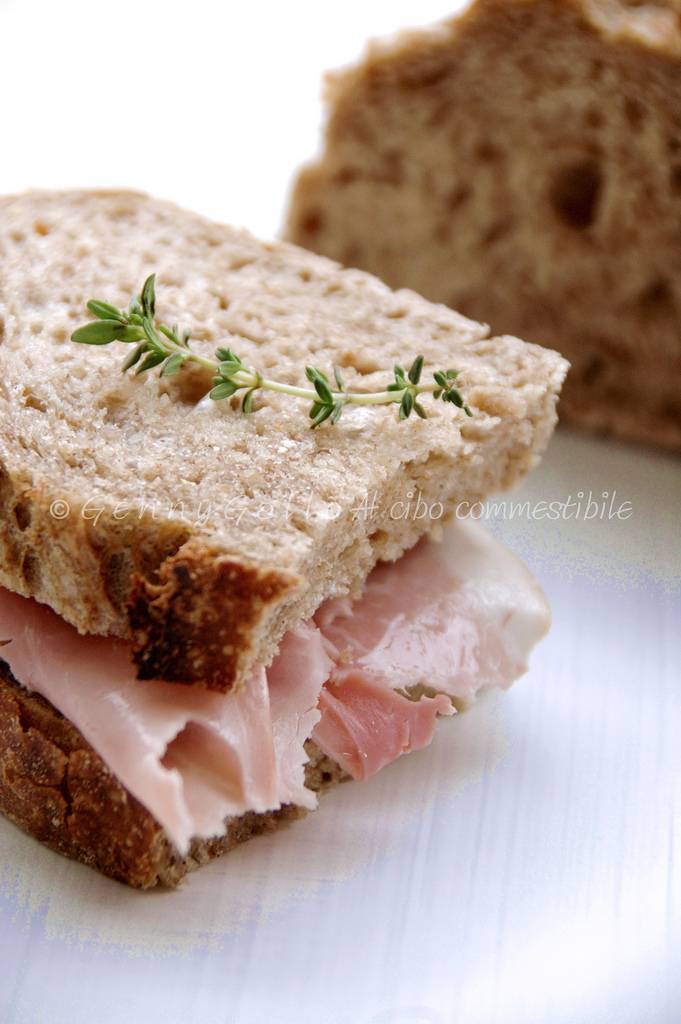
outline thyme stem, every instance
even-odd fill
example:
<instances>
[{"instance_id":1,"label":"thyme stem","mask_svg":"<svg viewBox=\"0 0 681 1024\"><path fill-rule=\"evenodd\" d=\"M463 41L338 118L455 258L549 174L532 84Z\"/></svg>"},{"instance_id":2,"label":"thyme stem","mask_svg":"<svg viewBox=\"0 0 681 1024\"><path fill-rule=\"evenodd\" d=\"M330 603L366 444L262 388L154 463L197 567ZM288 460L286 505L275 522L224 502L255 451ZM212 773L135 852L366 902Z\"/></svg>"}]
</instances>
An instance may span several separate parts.
<instances>
[{"instance_id":1,"label":"thyme stem","mask_svg":"<svg viewBox=\"0 0 681 1024\"><path fill-rule=\"evenodd\" d=\"M376 392L348 391L339 368L334 366L336 388L332 388L326 374L314 367L306 367L306 375L313 387L299 387L264 377L255 369L249 367L229 348L218 348L213 359L204 357L190 349L188 331L155 322L155 275L151 275L126 312L98 299L88 302L88 309L97 319L72 333L72 341L83 344L104 345L119 341L137 346L123 364L124 372L134 367L137 375L160 365L160 376L172 376L185 364L192 362L211 370L214 375L210 397L215 400L227 399L239 391L245 391L240 405L244 414L252 411L254 394L260 390L288 395L312 403L309 412L312 429L329 419L332 424L338 422L346 405L372 406L398 403L400 419L406 419L414 412L423 419L428 415L418 399L423 393L453 404L469 416L473 415L456 386L457 370L439 370L433 373L432 382L421 383L424 358L417 355L408 372L398 365L393 368L394 379L384 390Z\"/></svg>"}]
</instances>

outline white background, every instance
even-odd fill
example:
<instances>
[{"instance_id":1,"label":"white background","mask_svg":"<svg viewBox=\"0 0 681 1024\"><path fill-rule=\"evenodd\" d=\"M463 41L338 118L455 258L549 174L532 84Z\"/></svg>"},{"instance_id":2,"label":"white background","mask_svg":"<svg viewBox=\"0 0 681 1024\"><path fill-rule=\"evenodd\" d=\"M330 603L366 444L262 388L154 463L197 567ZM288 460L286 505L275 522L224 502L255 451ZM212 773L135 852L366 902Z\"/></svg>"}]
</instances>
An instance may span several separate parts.
<instances>
[{"instance_id":1,"label":"white background","mask_svg":"<svg viewBox=\"0 0 681 1024\"><path fill-rule=\"evenodd\" d=\"M676 1024L681 1018L681 827L681 601L681 473L678 460L561 434L522 492L533 500L564 500L592 490L632 504L627 520L505 521L494 525L540 577L554 608L554 628L533 659L531 673L509 693L489 699L441 728L432 748L397 763L368 785L343 787L326 797L318 813L273 837L257 840L197 874L181 893L139 895L53 855L0 821L0 1021L4 1024L294 1024ZM317 144L321 71L355 57L366 37L447 13L439 2L343 3L90 3L0 0L1 193L33 186L131 185L271 236L279 230L290 176Z\"/></svg>"}]
</instances>

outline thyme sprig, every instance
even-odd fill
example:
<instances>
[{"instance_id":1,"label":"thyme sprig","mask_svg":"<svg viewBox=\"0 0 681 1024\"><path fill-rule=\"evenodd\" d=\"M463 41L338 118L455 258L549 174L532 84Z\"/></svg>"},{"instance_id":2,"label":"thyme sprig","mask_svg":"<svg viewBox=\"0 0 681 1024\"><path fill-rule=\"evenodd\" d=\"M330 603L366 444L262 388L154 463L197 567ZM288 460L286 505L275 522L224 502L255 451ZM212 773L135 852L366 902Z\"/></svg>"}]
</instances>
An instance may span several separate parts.
<instances>
[{"instance_id":1,"label":"thyme sprig","mask_svg":"<svg viewBox=\"0 0 681 1024\"><path fill-rule=\"evenodd\" d=\"M431 394L434 399L450 403L461 409L468 416L472 415L456 385L458 371L451 369L434 371L431 382L421 383L424 361L422 354L416 357L407 372L400 364L393 367L393 379L382 392L357 392L348 390L338 367L333 367L335 388L324 371L309 365L305 371L312 388L294 386L267 378L254 368L247 366L231 348L219 347L213 359L203 357L190 348L190 332L177 326L170 327L156 320L155 274L147 278L139 295L133 299L127 310L121 310L107 302L92 299L86 306L96 319L73 332L71 340L80 344L107 345L116 341L136 345L121 367L124 372L134 368L137 375L160 366L160 377L176 375L186 363L195 363L210 369L214 375L210 398L217 401L227 399L241 391L241 411L246 414L252 411L255 394L260 390L284 394L311 402L309 413L313 430L328 419L333 424L338 422L346 406L398 403L400 420L408 419L412 412L423 419L428 416L419 399L422 394Z\"/></svg>"}]
</instances>

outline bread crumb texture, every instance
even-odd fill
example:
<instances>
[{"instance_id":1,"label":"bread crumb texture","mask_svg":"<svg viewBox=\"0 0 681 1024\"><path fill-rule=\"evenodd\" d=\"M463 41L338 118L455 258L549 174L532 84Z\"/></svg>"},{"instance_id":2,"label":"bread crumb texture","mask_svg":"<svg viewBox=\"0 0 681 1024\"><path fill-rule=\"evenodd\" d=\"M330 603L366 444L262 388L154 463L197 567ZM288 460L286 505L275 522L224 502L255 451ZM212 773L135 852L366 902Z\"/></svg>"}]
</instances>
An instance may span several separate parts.
<instances>
[{"instance_id":1,"label":"bread crumb texture","mask_svg":"<svg viewBox=\"0 0 681 1024\"><path fill-rule=\"evenodd\" d=\"M394 287L407 286L504 331L559 349L573 364L561 404L561 416L580 426L681 449L681 4L674 2L624 3L617 0L476 0L461 14L430 29L404 32L384 43L373 43L361 63L327 78L328 117L322 157L302 171L294 190L286 234L294 241L341 261L374 272Z\"/></svg>"},{"instance_id":2,"label":"bread crumb texture","mask_svg":"<svg viewBox=\"0 0 681 1024\"><path fill-rule=\"evenodd\" d=\"M437 513L516 483L544 449L557 418L554 406L567 365L558 354L510 337L490 339L487 328L405 290L394 292L375 278L282 242L267 243L143 195L120 192L36 192L0 201L0 584L46 603L81 631L130 638L141 677L200 682L223 691L246 680L255 663L269 663L283 634L330 596L356 592L377 559L394 559L439 521ZM70 341L71 332L88 318L85 302L94 296L124 307L149 273L158 273L158 307L162 320L191 327L195 351L212 356L217 344L232 346L246 362L285 382L302 383L307 363L329 372L338 363L352 388L384 389L394 364L424 353L428 368L457 367L474 417L427 399L429 419L398 422L395 407L348 409L337 426L310 431L306 404L271 392L258 399L253 415L243 416L233 402L210 402L211 373L191 368L171 378L121 374L126 346L79 346ZM429 514L403 514L420 497Z\"/></svg>"}]
</instances>

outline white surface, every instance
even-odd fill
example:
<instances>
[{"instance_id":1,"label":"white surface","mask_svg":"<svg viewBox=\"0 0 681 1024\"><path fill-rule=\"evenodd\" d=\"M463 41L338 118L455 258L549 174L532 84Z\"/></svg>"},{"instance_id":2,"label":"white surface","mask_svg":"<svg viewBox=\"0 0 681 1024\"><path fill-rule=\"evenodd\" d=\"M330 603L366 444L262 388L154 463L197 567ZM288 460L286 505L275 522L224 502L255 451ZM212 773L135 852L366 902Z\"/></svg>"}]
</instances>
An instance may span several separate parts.
<instances>
[{"instance_id":1,"label":"white surface","mask_svg":"<svg viewBox=\"0 0 681 1024\"><path fill-rule=\"evenodd\" d=\"M677 853L681 839L681 600L681 464L606 443L561 436L522 492L531 502L576 500L578 492L618 492L614 503L632 502L631 517L607 522L593 518L529 519L522 512L495 527L535 570L554 606L554 628L533 659L531 673L510 692L487 700L441 727L433 747L398 763L365 786L349 785L329 795L316 814L277 835L255 841L194 876L182 893L139 895L53 855L0 821L0 1020L5 1024L137 1024L659 1024L677 1024L681 1016L681 877ZM316 143L320 68L351 58L366 35L444 12L444 3L250 4L39 4L32 0L0 0L0 86L4 101L0 193L35 185L124 183L143 187L269 235L277 232L289 174Z\"/></svg>"}]
</instances>

